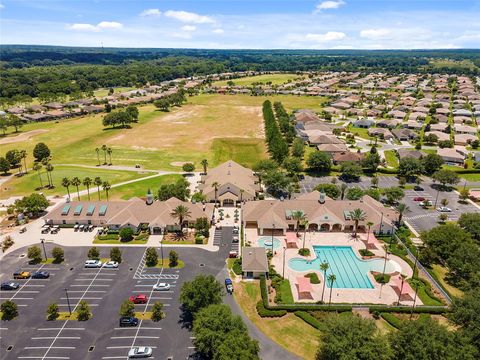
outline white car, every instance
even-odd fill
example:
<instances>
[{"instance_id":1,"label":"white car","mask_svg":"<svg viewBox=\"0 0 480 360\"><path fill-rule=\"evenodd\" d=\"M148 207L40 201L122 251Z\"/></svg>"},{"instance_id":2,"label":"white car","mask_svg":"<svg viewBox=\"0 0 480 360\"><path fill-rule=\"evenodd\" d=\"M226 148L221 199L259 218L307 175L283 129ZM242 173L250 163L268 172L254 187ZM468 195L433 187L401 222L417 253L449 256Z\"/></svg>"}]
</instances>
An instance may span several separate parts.
<instances>
[{"instance_id":1,"label":"white car","mask_svg":"<svg viewBox=\"0 0 480 360\"><path fill-rule=\"evenodd\" d=\"M101 261L97 260L93 260L89 259L91 260L86 260L84 266L86 268L98 268L102 267L103 263Z\"/></svg>"},{"instance_id":2,"label":"white car","mask_svg":"<svg viewBox=\"0 0 480 360\"><path fill-rule=\"evenodd\" d=\"M168 291L170 288L170 284L166 283L158 283L154 285L153 288L154 291Z\"/></svg>"},{"instance_id":3,"label":"white car","mask_svg":"<svg viewBox=\"0 0 480 360\"><path fill-rule=\"evenodd\" d=\"M152 356L152 348L150 347L133 347L128 353L128 358L147 358Z\"/></svg>"},{"instance_id":4,"label":"white car","mask_svg":"<svg viewBox=\"0 0 480 360\"><path fill-rule=\"evenodd\" d=\"M105 268L118 268L119 264L118 262L114 261L110 261L106 262L103 266Z\"/></svg>"},{"instance_id":5,"label":"white car","mask_svg":"<svg viewBox=\"0 0 480 360\"><path fill-rule=\"evenodd\" d=\"M452 210L450 208L442 206L442 207L437 208L437 211L442 212L452 212Z\"/></svg>"}]
</instances>

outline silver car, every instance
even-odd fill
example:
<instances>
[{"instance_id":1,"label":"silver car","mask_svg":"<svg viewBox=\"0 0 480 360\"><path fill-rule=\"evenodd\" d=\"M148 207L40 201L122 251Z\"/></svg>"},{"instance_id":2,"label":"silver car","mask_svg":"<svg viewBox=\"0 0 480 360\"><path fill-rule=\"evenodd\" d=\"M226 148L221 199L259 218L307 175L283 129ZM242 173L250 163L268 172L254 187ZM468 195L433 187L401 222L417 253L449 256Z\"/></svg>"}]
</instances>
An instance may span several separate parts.
<instances>
[{"instance_id":1,"label":"silver car","mask_svg":"<svg viewBox=\"0 0 480 360\"><path fill-rule=\"evenodd\" d=\"M153 288L154 291L168 291L170 288L170 284L166 283L158 283L154 285Z\"/></svg>"},{"instance_id":2,"label":"silver car","mask_svg":"<svg viewBox=\"0 0 480 360\"><path fill-rule=\"evenodd\" d=\"M132 347L128 353L128 358L147 358L152 356L152 348L150 347Z\"/></svg>"}]
</instances>

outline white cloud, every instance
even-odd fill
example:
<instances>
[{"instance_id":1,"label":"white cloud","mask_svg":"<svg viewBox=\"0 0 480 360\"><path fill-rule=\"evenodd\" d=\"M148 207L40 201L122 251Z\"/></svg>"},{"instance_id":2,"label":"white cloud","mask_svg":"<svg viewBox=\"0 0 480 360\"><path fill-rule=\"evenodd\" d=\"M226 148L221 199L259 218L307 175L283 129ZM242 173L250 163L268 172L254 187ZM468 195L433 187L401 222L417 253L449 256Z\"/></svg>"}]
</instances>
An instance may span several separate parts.
<instances>
[{"instance_id":1,"label":"white cloud","mask_svg":"<svg viewBox=\"0 0 480 360\"><path fill-rule=\"evenodd\" d=\"M0 9L4 9L6 7L2 4L0 4Z\"/></svg>"},{"instance_id":2,"label":"white cloud","mask_svg":"<svg viewBox=\"0 0 480 360\"><path fill-rule=\"evenodd\" d=\"M308 41L325 42L343 40L346 36L346 34L342 32L330 31L323 34L320 34L310 33L305 36L305 39Z\"/></svg>"},{"instance_id":3,"label":"white cloud","mask_svg":"<svg viewBox=\"0 0 480 360\"><path fill-rule=\"evenodd\" d=\"M212 32L215 34L223 34L224 32L224 30L220 28L216 28L218 29L214 29Z\"/></svg>"},{"instance_id":4,"label":"white cloud","mask_svg":"<svg viewBox=\"0 0 480 360\"><path fill-rule=\"evenodd\" d=\"M115 22L102 21L96 25L85 23L78 23L72 24L67 26L68 29L76 31L81 31L98 32L104 30L113 30L122 28L123 26L121 23Z\"/></svg>"},{"instance_id":5,"label":"white cloud","mask_svg":"<svg viewBox=\"0 0 480 360\"><path fill-rule=\"evenodd\" d=\"M194 31L196 30L196 26L189 25L185 25L180 28L184 31Z\"/></svg>"},{"instance_id":6,"label":"white cloud","mask_svg":"<svg viewBox=\"0 0 480 360\"><path fill-rule=\"evenodd\" d=\"M383 39L391 35L391 30L389 29L384 28L380 28L378 29L365 29L360 31L360 37L373 40L379 39Z\"/></svg>"},{"instance_id":7,"label":"white cloud","mask_svg":"<svg viewBox=\"0 0 480 360\"><path fill-rule=\"evenodd\" d=\"M153 9L147 9L141 12L140 15L140 16L144 17L148 17L159 16L162 14L160 10L155 8L151 8Z\"/></svg>"},{"instance_id":8,"label":"white cloud","mask_svg":"<svg viewBox=\"0 0 480 360\"><path fill-rule=\"evenodd\" d=\"M340 7L341 6L347 4L342 0L339 0L335 1L324 1L318 4L315 9L315 13L321 12L323 10L336 9Z\"/></svg>"},{"instance_id":9,"label":"white cloud","mask_svg":"<svg viewBox=\"0 0 480 360\"><path fill-rule=\"evenodd\" d=\"M209 16L201 15L195 13L183 11L178 11L170 10L165 12L165 16L175 19L182 22L189 23L204 24L211 23L215 23L215 20Z\"/></svg>"},{"instance_id":10,"label":"white cloud","mask_svg":"<svg viewBox=\"0 0 480 360\"><path fill-rule=\"evenodd\" d=\"M102 29L119 29L123 27L123 26L121 23L115 22L101 21L97 26L97 28Z\"/></svg>"}]
</instances>

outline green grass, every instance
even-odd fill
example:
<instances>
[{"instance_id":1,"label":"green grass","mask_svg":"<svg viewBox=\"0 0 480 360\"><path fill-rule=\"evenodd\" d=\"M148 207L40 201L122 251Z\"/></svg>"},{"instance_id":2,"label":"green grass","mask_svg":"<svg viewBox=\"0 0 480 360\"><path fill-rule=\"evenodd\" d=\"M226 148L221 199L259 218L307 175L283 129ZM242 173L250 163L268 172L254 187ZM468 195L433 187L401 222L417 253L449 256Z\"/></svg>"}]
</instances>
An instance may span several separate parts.
<instances>
[{"instance_id":1,"label":"green grass","mask_svg":"<svg viewBox=\"0 0 480 360\"><path fill-rule=\"evenodd\" d=\"M55 166L55 170L51 173L55 189L42 189L38 191L48 195L65 195L67 192L65 188L61 186L61 182L64 177L68 177L70 180L74 177L78 177L82 180L87 176L93 179L97 176L101 177L103 181L107 181L112 185L117 183L140 178L149 175L131 171L124 171L68 166ZM7 198L14 195L19 196L31 194L40 186L40 180L37 172L32 170L28 174L21 177L14 177L2 185L2 190L0 198ZM77 199L75 186L69 188L72 199ZM47 179L46 174L43 168L40 175L45 186ZM105 199L105 192L101 188L101 197ZM92 194L90 198L98 199L97 194ZM79 188L81 191L86 189L82 184ZM87 195L80 197L86 201ZM90 189L97 189L94 185Z\"/></svg>"},{"instance_id":2,"label":"green grass","mask_svg":"<svg viewBox=\"0 0 480 360\"><path fill-rule=\"evenodd\" d=\"M246 167L251 167L258 161L267 157L265 145L263 139L235 138L225 138L223 139L215 139L212 145L212 149L214 160L214 164L220 164L231 159Z\"/></svg>"},{"instance_id":3,"label":"green grass","mask_svg":"<svg viewBox=\"0 0 480 360\"><path fill-rule=\"evenodd\" d=\"M270 82L274 85L280 85L290 80L293 80L300 77L295 74L266 74L262 75L254 76L232 79L235 85L244 86L249 86L253 83L264 83ZM222 81L217 81L212 84L215 86L227 86L227 82L230 80L220 80Z\"/></svg>"},{"instance_id":4,"label":"green grass","mask_svg":"<svg viewBox=\"0 0 480 360\"><path fill-rule=\"evenodd\" d=\"M105 88L103 89L98 89L94 91L94 96L99 97L104 97L108 95L109 91L110 90ZM135 89L134 87L115 87L114 89L113 87L114 93L119 93L129 91Z\"/></svg>"},{"instance_id":5,"label":"green grass","mask_svg":"<svg viewBox=\"0 0 480 360\"><path fill-rule=\"evenodd\" d=\"M97 238L94 239L93 244L114 244L121 245L140 244L146 244L148 240L149 239L141 240L134 240L126 242L123 242L119 240L110 239L108 240L101 240Z\"/></svg>"},{"instance_id":6,"label":"green grass","mask_svg":"<svg viewBox=\"0 0 480 360\"><path fill-rule=\"evenodd\" d=\"M433 272L436 279L447 292L452 296L461 298L462 296L463 298L464 293L463 291L447 283L445 280L446 275L448 270L444 267L440 265L433 265L431 271Z\"/></svg>"},{"instance_id":7,"label":"green grass","mask_svg":"<svg viewBox=\"0 0 480 360\"><path fill-rule=\"evenodd\" d=\"M385 154L385 159L387 163L388 166L396 168L397 167L398 167L399 162L394 150L387 150L383 153Z\"/></svg>"},{"instance_id":8,"label":"green grass","mask_svg":"<svg viewBox=\"0 0 480 360\"><path fill-rule=\"evenodd\" d=\"M350 127L350 132L356 136L370 141L371 137L368 133L368 129L363 128L359 128L355 127L351 126L353 127Z\"/></svg>"},{"instance_id":9,"label":"green grass","mask_svg":"<svg viewBox=\"0 0 480 360\"><path fill-rule=\"evenodd\" d=\"M468 181L475 182L480 182L480 174L460 174L462 173L458 174L460 178L464 179Z\"/></svg>"},{"instance_id":10,"label":"green grass","mask_svg":"<svg viewBox=\"0 0 480 360\"><path fill-rule=\"evenodd\" d=\"M284 279L285 280L280 281L276 288L277 296L280 295L281 297L281 301L279 301L279 303L284 304L293 304L294 302L293 296L291 290L290 283L288 280Z\"/></svg>"},{"instance_id":11,"label":"green grass","mask_svg":"<svg viewBox=\"0 0 480 360\"><path fill-rule=\"evenodd\" d=\"M419 281L419 283L417 295L424 305L431 306L440 306L444 305L442 302L432 297L427 293L424 282ZM411 279L406 280L410 283L411 287L415 290L415 284L412 283Z\"/></svg>"},{"instance_id":12,"label":"green grass","mask_svg":"<svg viewBox=\"0 0 480 360\"><path fill-rule=\"evenodd\" d=\"M182 178L182 175L178 174L168 174L132 183L113 188L109 192L109 199L120 199L127 200L133 197L145 197L149 188L151 190L154 196L161 185L166 184L173 183Z\"/></svg>"},{"instance_id":13,"label":"green grass","mask_svg":"<svg viewBox=\"0 0 480 360\"><path fill-rule=\"evenodd\" d=\"M159 259L157 265L155 266L149 267L151 266L146 266L149 268L158 268L175 269L179 269L184 268L185 264L184 261L180 260L178 260L178 262L177 266L171 267L170 267L168 258L164 258L166 259Z\"/></svg>"}]
</instances>

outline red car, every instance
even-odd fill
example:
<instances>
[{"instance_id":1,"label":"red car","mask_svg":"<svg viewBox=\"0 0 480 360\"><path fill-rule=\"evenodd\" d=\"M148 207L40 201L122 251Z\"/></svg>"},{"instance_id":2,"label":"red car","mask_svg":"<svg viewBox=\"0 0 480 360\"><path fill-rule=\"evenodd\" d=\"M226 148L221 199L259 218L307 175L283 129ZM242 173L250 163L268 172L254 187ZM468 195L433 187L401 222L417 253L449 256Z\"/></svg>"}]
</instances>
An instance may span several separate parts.
<instances>
[{"instance_id":1,"label":"red car","mask_svg":"<svg viewBox=\"0 0 480 360\"><path fill-rule=\"evenodd\" d=\"M148 302L148 298L147 295L141 294L137 295L134 295L129 298L129 300L135 304L144 304Z\"/></svg>"},{"instance_id":2,"label":"red car","mask_svg":"<svg viewBox=\"0 0 480 360\"><path fill-rule=\"evenodd\" d=\"M423 197L416 197L412 200L417 201L423 201L426 199Z\"/></svg>"}]
</instances>

